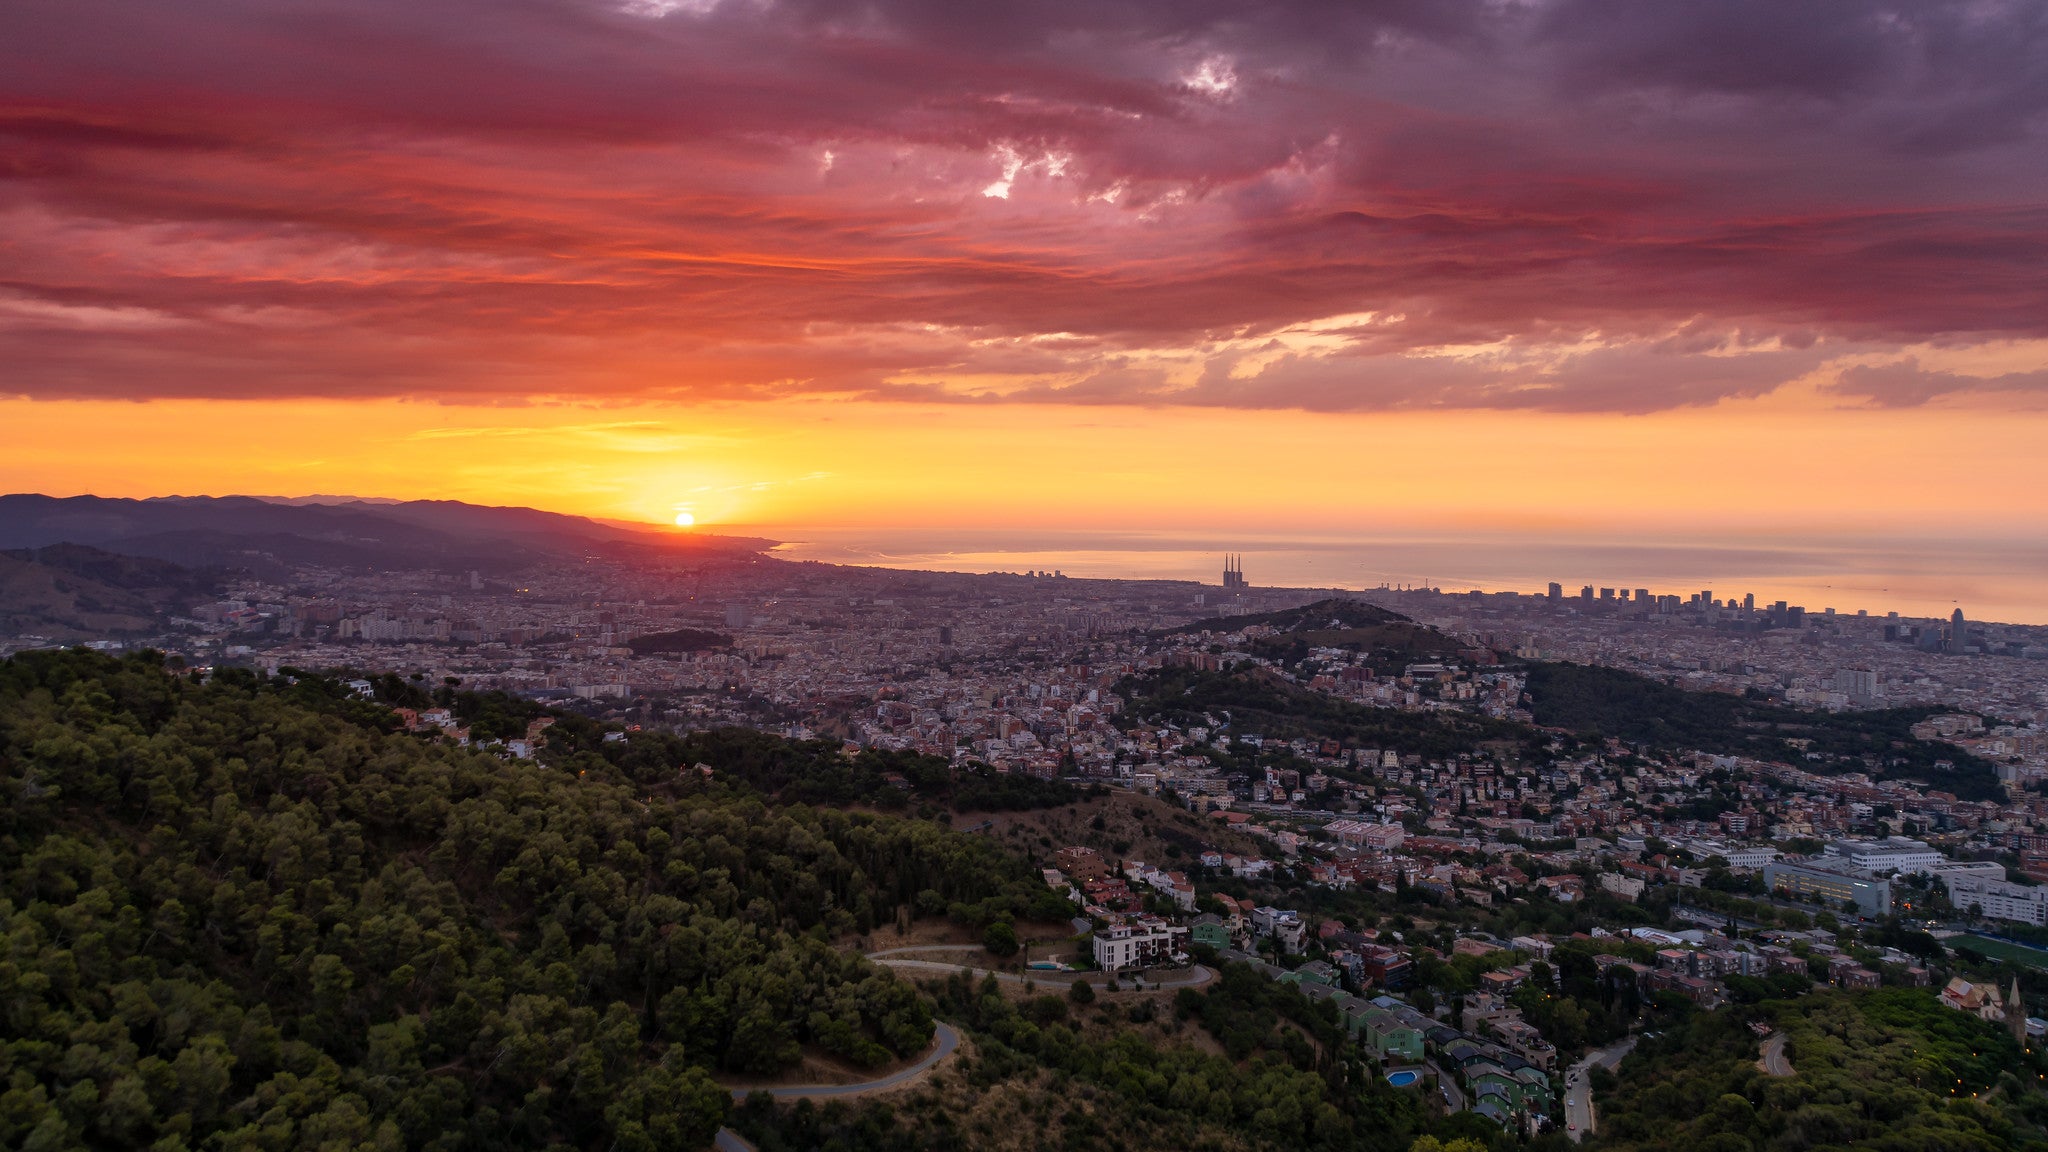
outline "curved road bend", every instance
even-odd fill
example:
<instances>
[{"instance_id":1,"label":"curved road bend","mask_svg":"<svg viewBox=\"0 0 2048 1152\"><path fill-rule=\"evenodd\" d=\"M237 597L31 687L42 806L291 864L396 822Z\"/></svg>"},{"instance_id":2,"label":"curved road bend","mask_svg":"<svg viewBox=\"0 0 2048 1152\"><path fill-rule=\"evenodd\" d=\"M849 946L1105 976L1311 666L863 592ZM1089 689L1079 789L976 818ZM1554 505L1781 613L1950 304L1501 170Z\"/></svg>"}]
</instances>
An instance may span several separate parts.
<instances>
[{"instance_id":1,"label":"curved road bend","mask_svg":"<svg viewBox=\"0 0 2048 1152\"><path fill-rule=\"evenodd\" d=\"M1775 1077L1788 1077L1794 1075L1795 1071L1784 1051L1788 1037L1781 1033L1771 1036L1764 1040L1761 1047L1760 1069L1767 1075Z\"/></svg>"},{"instance_id":2,"label":"curved road bend","mask_svg":"<svg viewBox=\"0 0 2048 1152\"><path fill-rule=\"evenodd\" d=\"M1592 1101L1589 1073L1595 1063L1612 1070L1635 1045L1635 1038L1631 1037L1607 1048L1594 1051L1569 1068L1566 1079L1568 1135L1575 1144L1595 1130L1597 1120Z\"/></svg>"},{"instance_id":3,"label":"curved road bend","mask_svg":"<svg viewBox=\"0 0 2048 1152\"><path fill-rule=\"evenodd\" d=\"M812 1099L857 1096L898 1086L929 1069L958 1050L959 1035L953 1027L941 1021L934 1021L936 1041L934 1050L914 1064L889 1075L874 1080L840 1085L806 1085L731 1089L735 1101L742 1101L754 1091L764 1091L777 1100ZM886 966L923 969L949 973L961 970L962 965L919 960L889 959L892 953L961 950L953 946L916 946L870 954L869 959ZM720 1128L713 1145L720 1152L754 1152L753 1146L730 1128ZM1154 989L1206 984L1215 975L1208 969L1197 964L1183 979L1153 984ZM1000 980L1022 983L1027 979L1013 974L968 967L976 976L992 974Z\"/></svg>"},{"instance_id":4,"label":"curved road bend","mask_svg":"<svg viewBox=\"0 0 2048 1152\"><path fill-rule=\"evenodd\" d=\"M889 1075L874 1080L840 1085L809 1085L770 1087L740 1087L731 1089L733 1099L737 1104L755 1091L765 1092L777 1100L826 1098L856 1096L897 1086L924 1072L957 1050L959 1039L957 1031L944 1022L934 1021L936 1041L933 1050L914 1064ZM718 1152L755 1152L754 1146L730 1128L721 1128L715 1136L714 1147Z\"/></svg>"},{"instance_id":5,"label":"curved road bend","mask_svg":"<svg viewBox=\"0 0 2048 1152\"><path fill-rule=\"evenodd\" d=\"M914 1064L878 1079L842 1085L815 1085L738 1087L731 1090L734 1101L741 1101L754 1092L764 1092L779 1100L855 1096L897 1086L917 1076L954 1052L958 1047L959 1035L949 1024L934 1021L936 1040L935 1048Z\"/></svg>"}]
</instances>

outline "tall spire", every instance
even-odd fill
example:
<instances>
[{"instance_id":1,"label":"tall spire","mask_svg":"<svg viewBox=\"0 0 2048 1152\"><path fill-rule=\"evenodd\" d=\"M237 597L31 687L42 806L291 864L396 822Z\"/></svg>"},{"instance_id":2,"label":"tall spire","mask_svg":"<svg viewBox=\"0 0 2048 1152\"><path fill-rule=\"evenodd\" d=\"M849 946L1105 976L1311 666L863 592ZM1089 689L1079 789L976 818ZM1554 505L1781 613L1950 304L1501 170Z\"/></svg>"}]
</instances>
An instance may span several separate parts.
<instances>
[{"instance_id":1,"label":"tall spire","mask_svg":"<svg viewBox=\"0 0 2048 1152\"><path fill-rule=\"evenodd\" d=\"M2027 1015L2018 979L2015 974L2006 1008L2006 1016L2009 1027L2016 1042L2024 1049L2027 1043L2028 1036Z\"/></svg>"}]
</instances>

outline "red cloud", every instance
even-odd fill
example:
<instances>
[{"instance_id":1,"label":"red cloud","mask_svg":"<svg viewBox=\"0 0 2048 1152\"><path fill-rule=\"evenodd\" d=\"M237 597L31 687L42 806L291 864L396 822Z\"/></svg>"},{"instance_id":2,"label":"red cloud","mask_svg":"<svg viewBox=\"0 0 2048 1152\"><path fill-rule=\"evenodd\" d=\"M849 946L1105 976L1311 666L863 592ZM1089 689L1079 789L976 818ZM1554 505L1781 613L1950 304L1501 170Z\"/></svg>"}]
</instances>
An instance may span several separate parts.
<instances>
[{"instance_id":1,"label":"red cloud","mask_svg":"<svg viewBox=\"0 0 2048 1152\"><path fill-rule=\"evenodd\" d=\"M585 2L126 5L25 0L0 15L0 388L37 396L429 395L486 400L534 395L960 395L959 380L1006 379L1009 399L1352 408L1422 405L1646 409L1754 394L1823 364L1834 349L2048 335L2048 148L2041 147L2048 27L2034 6L1841 4L1836 19L1783 27L1767 8L1561 2L1540 12L1467 4L1041 3L1011 6L725 2L673 7ZM1247 348L1313 320L1370 313L1379 319L1250 364ZM1499 345L1502 357L1413 357L1447 344ZM1198 362L1194 378L1160 369L1162 351Z\"/></svg>"}]
</instances>

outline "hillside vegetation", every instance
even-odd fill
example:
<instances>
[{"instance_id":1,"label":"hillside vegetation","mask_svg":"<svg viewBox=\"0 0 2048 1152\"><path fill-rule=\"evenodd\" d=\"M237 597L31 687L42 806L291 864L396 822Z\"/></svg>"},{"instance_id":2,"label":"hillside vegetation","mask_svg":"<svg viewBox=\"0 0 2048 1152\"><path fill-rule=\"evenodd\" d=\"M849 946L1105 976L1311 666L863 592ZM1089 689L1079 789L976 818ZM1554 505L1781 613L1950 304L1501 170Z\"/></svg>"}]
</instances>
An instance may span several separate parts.
<instances>
[{"instance_id":1,"label":"hillside vegetation","mask_svg":"<svg viewBox=\"0 0 2048 1152\"><path fill-rule=\"evenodd\" d=\"M0 635L39 635L58 640L138 634L162 628L166 613L181 610L213 589L213 581L206 575L160 561L119 555L80 545L58 544L40 548L0 552Z\"/></svg>"},{"instance_id":2,"label":"hillside vegetation","mask_svg":"<svg viewBox=\"0 0 2048 1152\"><path fill-rule=\"evenodd\" d=\"M1458 711L1424 712L1372 707L1301 687L1256 667L1218 672L1169 667L1152 675L1127 679L1119 690L1130 702L1132 715L1146 721L1175 723L1184 727L1207 724L1206 715L1222 719L1227 712L1231 734L1259 734L1269 739L1330 738L1352 747L1373 747L1437 758L1479 750L1490 741L1528 742L1535 735L1527 726Z\"/></svg>"},{"instance_id":3,"label":"hillside vegetation","mask_svg":"<svg viewBox=\"0 0 2048 1152\"><path fill-rule=\"evenodd\" d=\"M1734 1011L1697 1016L1660 1036L1645 1039L1623 1065L1616 1092L1600 1095L1599 1149L1639 1150L1683 1148L1703 1152L1750 1152L1754 1150L1990 1150L2045 1147L2041 1125L2048 1120L2048 1094L2039 1085L2048 1066L2037 1052L2025 1053L1997 1027L1942 1007L1926 989L1891 989L1866 993L1832 993L1761 1005L1755 1012L1784 1032L1795 1076L1773 1079L1758 1069L1758 1038Z\"/></svg>"},{"instance_id":4,"label":"hillside vegetation","mask_svg":"<svg viewBox=\"0 0 2048 1152\"><path fill-rule=\"evenodd\" d=\"M1666 748L1748 756L1797 764L1817 773L1867 772L1875 778L1911 778L1970 800L2003 798L2004 793L1989 763L1954 746L1914 738L1910 727L1941 709L1909 708L1831 712L1795 708L1725 693L1687 691L1623 670L1562 663L1541 663L1530 666L1527 683L1532 715L1538 724Z\"/></svg>"},{"instance_id":5,"label":"hillside vegetation","mask_svg":"<svg viewBox=\"0 0 2048 1152\"><path fill-rule=\"evenodd\" d=\"M1044 890L1019 861L932 822L767 804L756 792L644 755L624 765L572 748L550 765L521 764L384 729L384 709L337 695L331 682L223 672L206 684L161 668L154 657L37 652L0 665L0 1148L36 1149L542 1148L673 1149L702 1147L728 1107L709 1072L771 1073L795 1063L805 1045L869 1066L924 1049L933 1034L929 1007L908 984L830 942L900 915L954 915L973 922L1022 914Z\"/></svg>"}]
</instances>

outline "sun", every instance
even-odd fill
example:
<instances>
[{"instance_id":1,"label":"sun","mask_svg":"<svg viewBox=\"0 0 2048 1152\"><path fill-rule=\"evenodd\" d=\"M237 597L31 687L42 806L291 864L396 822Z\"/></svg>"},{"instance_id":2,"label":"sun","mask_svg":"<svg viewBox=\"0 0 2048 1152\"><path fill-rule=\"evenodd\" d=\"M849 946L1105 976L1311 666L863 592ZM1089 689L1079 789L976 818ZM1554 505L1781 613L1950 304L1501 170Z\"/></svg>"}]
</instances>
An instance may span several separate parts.
<instances>
[{"instance_id":1,"label":"sun","mask_svg":"<svg viewBox=\"0 0 2048 1152\"><path fill-rule=\"evenodd\" d=\"M676 512L674 519L674 524L678 527L686 528L694 526L695 522L695 516L691 513L686 511Z\"/></svg>"}]
</instances>

